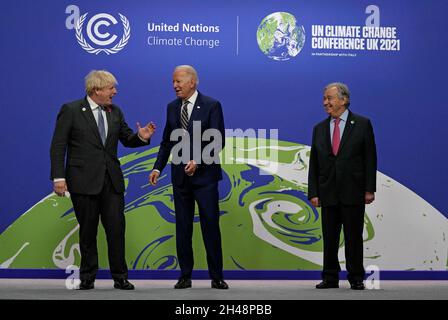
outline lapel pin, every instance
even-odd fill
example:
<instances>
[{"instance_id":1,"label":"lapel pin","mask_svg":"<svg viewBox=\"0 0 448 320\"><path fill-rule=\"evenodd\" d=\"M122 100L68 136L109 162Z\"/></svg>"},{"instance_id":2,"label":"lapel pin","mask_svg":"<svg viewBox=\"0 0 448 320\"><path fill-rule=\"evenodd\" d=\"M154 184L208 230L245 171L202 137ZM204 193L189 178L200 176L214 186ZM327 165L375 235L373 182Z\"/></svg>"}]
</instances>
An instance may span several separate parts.
<instances>
[{"instance_id":1,"label":"lapel pin","mask_svg":"<svg viewBox=\"0 0 448 320\"><path fill-rule=\"evenodd\" d=\"M351 124L354 124L356 122L353 120L351 120Z\"/></svg>"},{"instance_id":2,"label":"lapel pin","mask_svg":"<svg viewBox=\"0 0 448 320\"><path fill-rule=\"evenodd\" d=\"M84 107L83 106L82 111L86 111L86 108Z\"/></svg>"},{"instance_id":3,"label":"lapel pin","mask_svg":"<svg viewBox=\"0 0 448 320\"><path fill-rule=\"evenodd\" d=\"M197 106L197 109L200 109L200 106Z\"/></svg>"}]
</instances>

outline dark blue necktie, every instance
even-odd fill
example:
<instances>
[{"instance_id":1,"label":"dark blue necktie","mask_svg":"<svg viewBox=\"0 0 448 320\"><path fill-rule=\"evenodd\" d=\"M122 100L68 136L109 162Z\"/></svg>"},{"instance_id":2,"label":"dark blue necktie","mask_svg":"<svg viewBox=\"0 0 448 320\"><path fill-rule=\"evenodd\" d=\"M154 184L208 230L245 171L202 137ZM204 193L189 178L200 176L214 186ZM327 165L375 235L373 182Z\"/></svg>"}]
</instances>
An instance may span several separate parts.
<instances>
[{"instance_id":1,"label":"dark blue necktie","mask_svg":"<svg viewBox=\"0 0 448 320\"><path fill-rule=\"evenodd\" d=\"M187 99L182 106L181 117L181 125L184 130L187 130L189 121L188 112L188 106L189 102Z\"/></svg>"}]
</instances>

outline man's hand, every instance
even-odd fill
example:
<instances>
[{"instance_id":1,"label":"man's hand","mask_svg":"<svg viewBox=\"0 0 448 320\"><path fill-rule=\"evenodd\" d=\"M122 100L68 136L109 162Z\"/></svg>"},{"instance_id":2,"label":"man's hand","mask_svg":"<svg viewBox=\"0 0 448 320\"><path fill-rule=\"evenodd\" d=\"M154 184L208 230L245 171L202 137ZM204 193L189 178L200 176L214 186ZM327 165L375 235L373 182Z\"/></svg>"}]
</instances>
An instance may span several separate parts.
<instances>
[{"instance_id":1,"label":"man's hand","mask_svg":"<svg viewBox=\"0 0 448 320\"><path fill-rule=\"evenodd\" d=\"M184 172L189 176L193 176L197 168L197 165L195 161L194 160L190 160L185 167Z\"/></svg>"},{"instance_id":2,"label":"man's hand","mask_svg":"<svg viewBox=\"0 0 448 320\"><path fill-rule=\"evenodd\" d=\"M371 204L375 199L375 194L371 192L365 192L365 204Z\"/></svg>"},{"instance_id":3,"label":"man's hand","mask_svg":"<svg viewBox=\"0 0 448 320\"><path fill-rule=\"evenodd\" d=\"M67 189L66 181L56 181L58 182L54 182L54 191L58 196L63 197Z\"/></svg>"},{"instance_id":4,"label":"man's hand","mask_svg":"<svg viewBox=\"0 0 448 320\"><path fill-rule=\"evenodd\" d=\"M310 199L311 204L315 207L316 207L316 208L321 206L321 205L320 201L318 197L314 197Z\"/></svg>"},{"instance_id":5,"label":"man's hand","mask_svg":"<svg viewBox=\"0 0 448 320\"><path fill-rule=\"evenodd\" d=\"M145 127L141 127L139 122L137 122L137 129L139 137L145 140L149 140L154 133L156 129L156 125L152 122L148 123Z\"/></svg>"},{"instance_id":6,"label":"man's hand","mask_svg":"<svg viewBox=\"0 0 448 320\"><path fill-rule=\"evenodd\" d=\"M160 177L160 172L154 170L150 173L149 177L149 181L151 185L155 186L157 183L159 175Z\"/></svg>"}]
</instances>

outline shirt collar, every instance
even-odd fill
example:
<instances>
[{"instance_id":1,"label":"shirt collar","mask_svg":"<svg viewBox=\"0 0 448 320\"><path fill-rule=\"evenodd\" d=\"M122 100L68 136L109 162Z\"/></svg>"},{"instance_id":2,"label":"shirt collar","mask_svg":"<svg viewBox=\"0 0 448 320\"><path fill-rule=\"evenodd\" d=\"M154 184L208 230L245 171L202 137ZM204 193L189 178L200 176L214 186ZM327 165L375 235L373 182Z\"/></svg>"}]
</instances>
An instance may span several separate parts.
<instances>
[{"instance_id":1,"label":"shirt collar","mask_svg":"<svg viewBox=\"0 0 448 320\"><path fill-rule=\"evenodd\" d=\"M99 105L92 99L87 95L87 100L92 110L92 111L99 107Z\"/></svg>"},{"instance_id":2,"label":"shirt collar","mask_svg":"<svg viewBox=\"0 0 448 320\"><path fill-rule=\"evenodd\" d=\"M349 112L347 108L341 115L341 116L338 118L342 121L346 122L348 117ZM332 122L333 122L337 119L333 118L332 117Z\"/></svg>"},{"instance_id":3,"label":"shirt collar","mask_svg":"<svg viewBox=\"0 0 448 320\"><path fill-rule=\"evenodd\" d=\"M186 99L189 101L189 106L192 105L190 106L194 106L196 102L198 96L198 92L196 89L195 91L190 98Z\"/></svg>"}]
</instances>

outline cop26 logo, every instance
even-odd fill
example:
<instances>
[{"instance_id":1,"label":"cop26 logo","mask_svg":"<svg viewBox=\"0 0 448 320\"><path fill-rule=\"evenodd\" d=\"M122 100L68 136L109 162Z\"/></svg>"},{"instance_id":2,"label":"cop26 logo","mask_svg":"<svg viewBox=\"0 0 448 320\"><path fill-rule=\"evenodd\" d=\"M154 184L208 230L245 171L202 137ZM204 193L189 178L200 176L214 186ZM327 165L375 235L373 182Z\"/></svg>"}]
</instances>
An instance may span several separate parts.
<instances>
[{"instance_id":1,"label":"cop26 logo","mask_svg":"<svg viewBox=\"0 0 448 320\"><path fill-rule=\"evenodd\" d=\"M128 19L119 12L118 15L122 25L121 37L118 41L119 36L110 33L119 30L114 26L118 24L118 20L114 16L107 13L99 13L92 16L87 13L80 15L79 7L75 5L68 5L65 12L69 15L66 20L66 29L74 29L77 42L83 49L89 53L94 54L106 53L108 55L117 53L123 49L127 44L130 38L130 33L131 29Z\"/></svg>"}]
</instances>

